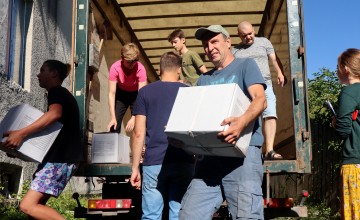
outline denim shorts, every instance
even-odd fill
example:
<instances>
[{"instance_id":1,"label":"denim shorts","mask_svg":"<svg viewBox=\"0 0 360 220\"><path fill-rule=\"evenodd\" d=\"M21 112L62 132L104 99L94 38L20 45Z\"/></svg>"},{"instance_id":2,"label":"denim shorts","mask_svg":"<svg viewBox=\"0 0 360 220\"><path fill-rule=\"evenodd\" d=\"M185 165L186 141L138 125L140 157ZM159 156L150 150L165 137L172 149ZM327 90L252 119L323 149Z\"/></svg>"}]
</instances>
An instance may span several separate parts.
<instances>
[{"instance_id":1,"label":"denim shorts","mask_svg":"<svg viewBox=\"0 0 360 220\"><path fill-rule=\"evenodd\" d=\"M272 85L268 85L267 83L267 87L265 91L266 99L267 103L267 107L264 111L262 115L263 119L264 118L272 117L277 118L276 109L276 97L274 93Z\"/></svg>"},{"instance_id":2,"label":"denim shorts","mask_svg":"<svg viewBox=\"0 0 360 220\"><path fill-rule=\"evenodd\" d=\"M261 146L249 146L246 157L244 158L215 157L208 159L204 158L208 162L212 162L222 169L212 171L204 169L197 170L194 178L191 182L182 200L179 218L181 220L199 219L204 220L211 220L214 214L220 207L226 198L229 211L234 219L263 219L263 204L262 187L263 171L261 155ZM195 167L198 169L199 165ZM226 172L221 173L222 170Z\"/></svg>"},{"instance_id":3,"label":"denim shorts","mask_svg":"<svg viewBox=\"0 0 360 220\"><path fill-rule=\"evenodd\" d=\"M34 177L30 185L30 189L39 192L48 194L55 197L58 197L64 189L67 183L70 179L72 175L75 171L77 167L76 164L58 163L46 163L44 164L40 164L37 170L34 175Z\"/></svg>"}]
</instances>

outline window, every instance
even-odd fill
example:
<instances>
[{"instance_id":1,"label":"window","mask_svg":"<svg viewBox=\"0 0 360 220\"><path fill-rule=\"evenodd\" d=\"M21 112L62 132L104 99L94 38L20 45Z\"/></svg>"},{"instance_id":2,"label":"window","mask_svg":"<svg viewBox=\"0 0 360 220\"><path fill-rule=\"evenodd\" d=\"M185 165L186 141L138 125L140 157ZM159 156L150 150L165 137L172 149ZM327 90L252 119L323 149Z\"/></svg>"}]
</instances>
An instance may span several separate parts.
<instances>
[{"instance_id":1,"label":"window","mask_svg":"<svg viewBox=\"0 0 360 220\"><path fill-rule=\"evenodd\" d=\"M31 20L31 14L33 2L25 0L11 0L9 3L9 26L8 41L9 51L8 58L8 80L11 80L17 83L24 88L25 84L25 73L27 72L25 69L27 42L28 39L31 40L31 37L28 36L29 24Z\"/></svg>"}]
</instances>

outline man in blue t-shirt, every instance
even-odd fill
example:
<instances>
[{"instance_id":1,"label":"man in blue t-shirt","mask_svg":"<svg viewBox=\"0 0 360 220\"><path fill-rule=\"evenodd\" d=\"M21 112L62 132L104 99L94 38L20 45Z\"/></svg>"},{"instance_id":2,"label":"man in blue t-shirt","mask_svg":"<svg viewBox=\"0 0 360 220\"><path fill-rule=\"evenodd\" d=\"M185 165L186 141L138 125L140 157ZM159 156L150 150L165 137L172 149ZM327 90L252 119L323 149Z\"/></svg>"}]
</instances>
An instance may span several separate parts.
<instances>
[{"instance_id":1,"label":"man in blue t-shirt","mask_svg":"<svg viewBox=\"0 0 360 220\"><path fill-rule=\"evenodd\" d=\"M191 182L186 193L183 198L180 211L180 220L194 219L211 220L213 215L220 207L223 201L226 199L228 207L233 219L263 219L263 205L262 190L261 186L263 177L263 171L261 153L261 147L263 143L263 139L259 117L266 107L266 102L264 90L266 85L258 67L253 59L235 59L230 50L231 44L229 33L220 25L212 25L207 28L201 28L196 31L195 36L200 41L201 39L204 50L210 61L214 64L215 68L200 76L197 85L211 85L218 84L237 83L252 102L245 113L239 117L229 117L220 122L223 125L229 124L229 129L219 133L219 137L223 138L227 143L235 144L241 132L250 122L255 121L253 132L249 147L245 158L228 157L206 156L197 161L195 177Z\"/></svg>"},{"instance_id":2,"label":"man in blue t-shirt","mask_svg":"<svg viewBox=\"0 0 360 220\"><path fill-rule=\"evenodd\" d=\"M130 180L132 186L138 189L142 188L142 219L161 219L164 205L164 200L169 202L169 219L178 219L181 200L193 176L194 164L194 157L186 153L181 149L169 145L167 136L164 131L167 123L179 88L187 85L177 82L181 71L181 57L173 52L168 52L162 55L160 62L160 74L161 80L150 84L140 89L137 98L133 112L135 116L135 126L133 135L132 150L133 155L132 168L132 174ZM144 142L146 147L143 164L143 178L141 185L140 164L140 159Z\"/></svg>"}]
</instances>

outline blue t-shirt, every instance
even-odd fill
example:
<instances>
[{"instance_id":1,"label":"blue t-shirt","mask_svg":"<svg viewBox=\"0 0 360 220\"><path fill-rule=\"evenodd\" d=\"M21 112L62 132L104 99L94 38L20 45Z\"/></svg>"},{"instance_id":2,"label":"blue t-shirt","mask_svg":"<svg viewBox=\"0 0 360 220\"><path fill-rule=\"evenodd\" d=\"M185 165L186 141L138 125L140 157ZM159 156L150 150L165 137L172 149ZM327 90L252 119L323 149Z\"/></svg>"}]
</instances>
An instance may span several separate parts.
<instances>
[{"instance_id":1,"label":"blue t-shirt","mask_svg":"<svg viewBox=\"0 0 360 220\"><path fill-rule=\"evenodd\" d=\"M253 59L247 58L242 59L234 59L229 65L224 68L220 70L213 69L205 74L201 75L197 83L198 86L211 85L222 84L237 83L247 97L251 100L252 99L247 88L255 84L262 84L266 89L266 85L259 68ZM263 136L261 130L261 123L259 117L255 122L252 136L250 142L250 146L261 146L263 143Z\"/></svg>"},{"instance_id":2,"label":"blue t-shirt","mask_svg":"<svg viewBox=\"0 0 360 220\"><path fill-rule=\"evenodd\" d=\"M192 162L193 160L193 156L186 153L181 149L170 146L168 146L168 141L167 136L164 131L167 123L179 88L182 87L186 87L186 85L178 82L167 82L157 81L146 86L139 90L139 93L133 111L133 115L142 115L146 116L146 136L145 141L146 147L143 165L156 165L169 163Z\"/></svg>"}]
</instances>

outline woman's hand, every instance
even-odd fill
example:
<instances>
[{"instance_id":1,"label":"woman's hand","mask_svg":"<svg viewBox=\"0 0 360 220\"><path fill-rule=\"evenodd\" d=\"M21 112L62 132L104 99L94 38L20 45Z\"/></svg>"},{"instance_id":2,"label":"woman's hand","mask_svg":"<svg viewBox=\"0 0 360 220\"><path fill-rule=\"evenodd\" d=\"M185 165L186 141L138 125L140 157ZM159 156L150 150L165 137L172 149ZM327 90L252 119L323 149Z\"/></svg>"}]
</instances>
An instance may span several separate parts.
<instances>
[{"instance_id":1,"label":"woman's hand","mask_svg":"<svg viewBox=\"0 0 360 220\"><path fill-rule=\"evenodd\" d=\"M134 128L135 124L135 116L132 116L130 120L128 121L125 130L126 128L126 132L132 132Z\"/></svg>"},{"instance_id":2,"label":"woman's hand","mask_svg":"<svg viewBox=\"0 0 360 220\"><path fill-rule=\"evenodd\" d=\"M107 127L107 130L108 132L111 131L111 127L112 129L112 126L114 131L117 127L117 122L116 118L112 118Z\"/></svg>"}]
</instances>

